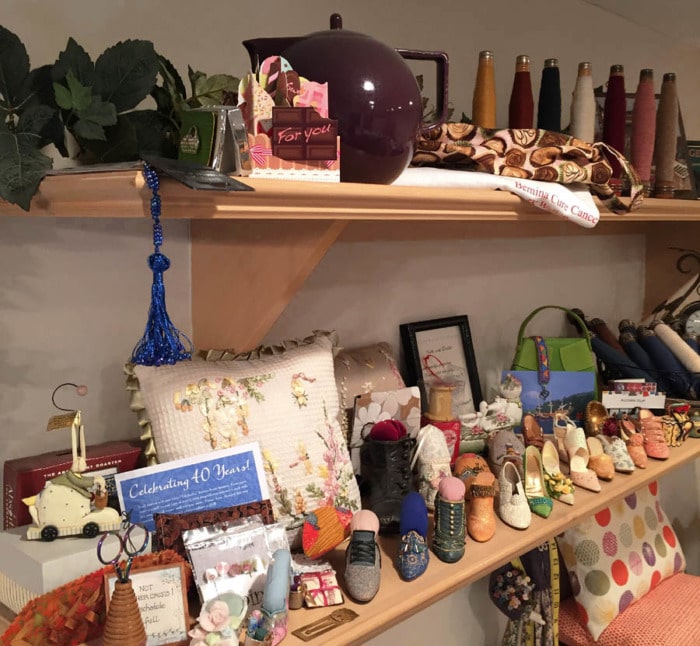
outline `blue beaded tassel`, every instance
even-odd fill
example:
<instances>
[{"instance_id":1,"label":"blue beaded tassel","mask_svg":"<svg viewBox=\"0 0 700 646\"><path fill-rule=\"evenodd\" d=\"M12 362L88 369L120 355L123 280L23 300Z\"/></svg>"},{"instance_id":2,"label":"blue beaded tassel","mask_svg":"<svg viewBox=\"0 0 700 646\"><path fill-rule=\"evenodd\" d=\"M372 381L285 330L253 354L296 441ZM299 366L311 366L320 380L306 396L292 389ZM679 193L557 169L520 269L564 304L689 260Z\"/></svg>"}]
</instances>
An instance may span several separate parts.
<instances>
[{"instance_id":1,"label":"blue beaded tassel","mask_svg":"<svg viewBox=\"0 0 700 646\"><path fill-rule=\"evenodd\" d=\"M148 263L153 275L151 303L144 335L134 348L131 359L134 364L156 366L171 364L191 358L192 342L174 326L168 315L165 303L165 290L163 274L170 266L170 260L159 251L164 239L160 221L161 209L161 199L159 193L159 179L155 170L144 162L144 178L153 195L150 201L150 209L153 222L153 231L154 253L149 256ZM189 348L185 348L184 340Z\"/></svg>"}]
</instances>

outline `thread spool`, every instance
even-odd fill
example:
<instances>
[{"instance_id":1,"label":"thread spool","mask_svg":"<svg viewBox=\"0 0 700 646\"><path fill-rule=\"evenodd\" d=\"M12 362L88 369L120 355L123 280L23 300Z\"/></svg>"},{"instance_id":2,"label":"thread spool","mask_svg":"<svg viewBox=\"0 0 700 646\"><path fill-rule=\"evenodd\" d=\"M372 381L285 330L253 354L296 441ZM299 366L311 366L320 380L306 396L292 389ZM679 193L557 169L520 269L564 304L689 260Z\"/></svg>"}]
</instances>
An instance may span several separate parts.
<instances>
[{"instance_id":1,"label":"thread spool","mask_svg":"<svg viewBox=\"0 0 700 646\"><path fill-rule=\"evenodd\" d=\"M560 73L557 58L545 59L541 80L538 103L537 127L541 129L557 132L561 132L561 96Z\"/></svg>"},{"instance_id":2,"label":"thread spool","mask_svg":"<svg viewBox=\"0 0 700 646\"><path fill-rule=\"evenodd\" d=\"M125 582L117 581L109 604L103 635L103 646L145 646L147 638L136 596L130 579Z\"/></svg>"},{"instance_id":3,"label":"thread spool","mask_svg":"<svg viewBox=\"0 0 700 646\"><path fill-rule=\"evenodd\" d=\"M496 98L495 77L494 56L491 51L485 50L480 52L479 57L476 80L473 97L472 108L472 120L475 124L488 129L492 129L496 128Z\"/></svg>"},{"instance_id":4,"label":"thread spool","mask_svg":"<svg viewBox=\"0 0 700 646\"><path fill-rule=\"evenodd\" d=\"M623 65L611 65L604 105L603 128L603 141L622 154L625 154L626 101L625 91L624 70ZM621 191L621 166L617 159L611 156L607 156L613 171L610 185L618 195Z\"/></svg>"},{"instance_id":5,"label":"thread spool","mask_svg":"<svg viewBox=\"0 0 700 646\"><path fill-rule=\"evenodd\" d=\"M455 386L448 384L438 384L430 387L428 401L428 410L425 414L426 418L432 421L450 421L454 419L452 407L452 396Z\"/></svg>"},{"instance_id":6,"label":"thread spool","mask_svg":"<svg viewBox=\"0 0 700 646\"><path fill-rule=\"evenodd\" d=\"M674 198L675 175L674 168L677 151L678 103L676 89L676 74L667 72L663 77L658 108L656 118L656 128L653 160L655 173L653 195L658 198Z\"/></svg>"},{"instance_id":7,"label":"thread spool","mask_svg":"<svg viewBox=\"0 0 700 646\"><path fill-rule=\"evenodd\" d=\"M595 137L595 125L596 105L594 93L592 74L592 66L590 62L580 62L578 68L578 72L572 99L571 107L570 130L571 135L585 142L592 143Z\"/></svg>"},{"instance_id":8,"label":"thread spool","mask_svg":"<svg viewBox=\"0 0 700 646\"><path fill-rule=\"evenodd\" d=\"M635 95L632 114L631 133L631 152L630 159L633 166L637 171L644 185L644 191L647 196L651 193L651 175L656 127L656 100L654 88L653 69L642 69L640 73L639 81Z\"/></svg>"},{"instance_id":9,"label":"thread spool","mask_svg":"<svg viewBox=\"0 0 700 646\"><path fill-rule=\"evenodd\" d=\"M508 127L512 129L531 129L533 126L534 114L534 103L531 84L530 63L530 58L526 55L519 55L516 59L515 73L509 105L509 118Z\"/></svg>"}]
</instances>

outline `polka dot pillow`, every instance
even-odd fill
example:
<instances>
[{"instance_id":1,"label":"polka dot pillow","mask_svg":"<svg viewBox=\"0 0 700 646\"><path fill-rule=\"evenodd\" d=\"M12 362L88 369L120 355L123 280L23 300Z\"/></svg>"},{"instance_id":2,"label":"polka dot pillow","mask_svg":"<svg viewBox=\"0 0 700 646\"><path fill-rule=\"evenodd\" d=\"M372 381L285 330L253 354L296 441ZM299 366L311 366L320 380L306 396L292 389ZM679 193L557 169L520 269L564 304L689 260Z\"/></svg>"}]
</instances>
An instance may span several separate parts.
<instances>
[{"instance_id":1,"label":"polka dot pillow","mask_svg":"<svg viewBox=\"0 0 700 646\"><path fill-rule=\"evenodd\" d=\"M557 539L562 557L569 574L572 590L582 619L595 641L616 616L666 578L685 569L685 558L675 533L661 507L657 494L658 484L653 482L563 533Z\"/></svg>"}]
</instances>

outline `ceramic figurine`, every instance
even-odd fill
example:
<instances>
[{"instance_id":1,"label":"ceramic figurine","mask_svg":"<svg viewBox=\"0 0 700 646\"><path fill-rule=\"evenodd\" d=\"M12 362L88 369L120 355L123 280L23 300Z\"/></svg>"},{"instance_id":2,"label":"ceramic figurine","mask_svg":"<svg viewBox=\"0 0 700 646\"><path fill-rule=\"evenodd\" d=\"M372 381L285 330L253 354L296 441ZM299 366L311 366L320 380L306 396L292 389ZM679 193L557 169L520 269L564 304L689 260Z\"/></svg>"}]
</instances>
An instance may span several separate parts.
<instances>
[{"instance_id":1,"label":"ceramic figurine","mask_svg":"<svg viewBox=\"0 0 700 646\"><path fill-rule=\"evenodd\" d=\"M53 541L57 536L81 535L92 538L102 532L117 530L121 525L121 516L116 510L106 506L107 498L107 491L104 478L100 476L87 476L82 474L86 470L85 447L85 434L81 419L80 411L74 411L70 415L52 418L70 420L73 458L71 469L48 481L38 495L23 499L28 506L33 525L28 528L26 536L29 540Z\"/></svg>"}]
</instances>

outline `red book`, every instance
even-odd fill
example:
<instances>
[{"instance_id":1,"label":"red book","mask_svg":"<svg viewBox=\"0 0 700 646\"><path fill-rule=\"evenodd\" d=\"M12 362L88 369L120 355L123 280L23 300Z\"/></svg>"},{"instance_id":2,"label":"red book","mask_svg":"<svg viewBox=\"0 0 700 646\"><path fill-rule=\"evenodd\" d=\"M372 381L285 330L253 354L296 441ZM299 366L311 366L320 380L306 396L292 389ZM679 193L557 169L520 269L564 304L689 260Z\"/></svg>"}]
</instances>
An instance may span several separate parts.
<instances>
[{"instance_id":1,"label":"red book","mask_svg":"<svg viewBox=\"0 0 700 646\"><path fill-rule=\"evenodd\" d=\"M27 506L21 499L36 495L44 486L46 482L71 468L73 459L71 450L60 451L6 461L4 465L3 496L3 508L4 530L32 523ZM88 446L86 450L87 471L99 471L105 469L116 469L119 473L129 471L141 466L142 447L139 441L112 441L97 445Z\"/></svg>"}]
</instances>

